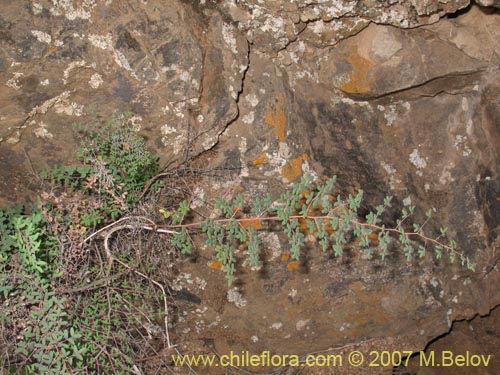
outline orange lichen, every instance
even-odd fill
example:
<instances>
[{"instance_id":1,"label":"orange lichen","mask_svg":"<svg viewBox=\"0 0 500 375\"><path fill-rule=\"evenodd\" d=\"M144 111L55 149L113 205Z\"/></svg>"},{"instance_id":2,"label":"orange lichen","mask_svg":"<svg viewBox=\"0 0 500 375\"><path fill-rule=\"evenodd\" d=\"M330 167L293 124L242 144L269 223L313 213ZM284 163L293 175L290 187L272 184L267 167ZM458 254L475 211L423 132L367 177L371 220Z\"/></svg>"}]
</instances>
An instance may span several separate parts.
<instances>
[{"instance_id":1,"label":"orange lichen","mask_svg":"<svg viewBox=\"0 0 500 375\"><path fill-rule=\"evenodd\" d=\"M369 238L373 246L377 246L379 242L378 236L377 233L373 233L368 234L368 238Z\"/></svg>"},{"instance_id":2,"label":"orange lichen","mask_svg":"<svg viewBox=\"0 0 500 375\"><path fill-rule=\"evenodd\" d=\"M317 228L314 232L311 232L309 226L308 221L312 221L311 219L301 218L298 219L299 223L299 231L306 235L314 234L317 232Z\"/></svg>"},{"instance_id":3,"label":"orange lichen","mask_svg":"<svg viewBox=\"0 0 500 375\"><path fill-rule=\"evenodd\" d=\"M252 228L255 230L260 230L262 227L262 221L259 219L249 219L251 220L247 220L241 221L241 225L246 229L248 228Z\"/></svg>"},{"instance_id":4,"label":"orange lichen","mask_svg":"<svg viewBox=\"0 0 500 375\"><path fill-rule=\"evenodd\" d=\"M290 271L294 270L296 268L300 265L300 262L298 261L293 261L289 263L288 262L287 269Z\"/></svg>"},{"instance_id":5,"label":"orange lichen","mask_svg":"<svg viewBox=\"0 0 500 375\"><path fill-rule=\"evenodd\" d=\"M268 125L273 126L276 135L279 141L284 141L286 137L286 117L285 113L283 109L284 103L284 98L281 94L278 98L275 105L274 104L272 108L265 116L265 120Z\"/></svg>"},{"instance_id":6,"label":"orange lichen","mask_svg":"<svg viewBox=\"0 0 500 375\"><path fill-rule=\"evenodd\" d=\"M302 164L303 162L308 160L307 154L303 154L299 156L292 160L284 166L281 174L284 177L289 181L292 182L299 178L302 174Z\"/></svg>"},{"instance_id":7,"label":"orange lichen","mask_svg":"<svg viewBox=\"0 0 500 375\"><path fill-rule=\"evenodd\" d=\"M209 263L209 267L216 270L221 270L223 266L223 262L216 260L211 260Z\"/></svg>"},{"instance_id":8,"label":"orange lichen","mask_svg":"<svg viewBox=\"0 0 500 375\"><path fill-rule=\"evenodd\" d=\"M333 235L336 231L335 230L330 223L329 223L325 225L325 230L329 235Z\"/></svg>"},{"instance_id":9,"label":"orange lichen","mask_svg":"<svg viewBox=\"0 0 500 375\"><path fill-rule=\"evenodd\" d=\"M259 167L264 164L266 164L270 161L269 160L267 156L267 153L263 151L253 162L254 166L258 168Z\"/></svg>"},{"instance_id":10,"label":"orange lichen","mask_svg":"<svg viewBox=\"0 0 500 375\"><path fill-rule=\"evenodd\" d=\"M318 233L318 229L316 228L312 233L309 227L311 226L307 223L310 221L313 221L313 219L300 218L298 219L299 223L299 231L306 235L314 235L314 236ZM335 231L330 223L323 223L322 225L325 231L330 235L334 234L336 232Z\"/></svg>"},{"instance_id":11,"label":"orange lichen","mask_svg":"<svg viewBox=\"0 0 500 375\"><path fill-rule=\"evenodd\" d=\"M289 260L290 258L290 252L288 251L286 251L282 254L281 259L281 260L285 262Z\"/></svg>"},{"instance_id":12,"label":"orange lichen","mask_svg":"<svg viewBox=\"0 0 500 375\"><path fill-rule=\"evenodd\" d=\"M374 65L372 61L358 54L357 50L348 57L348 61L351 65L353 69L349 74L349 81L341 86L340 89L348 93L355 94L359 94L366 93L372 90L370 86L374 79L369 79L368 76L370 68Z\"/></svg>"}]
</instances>

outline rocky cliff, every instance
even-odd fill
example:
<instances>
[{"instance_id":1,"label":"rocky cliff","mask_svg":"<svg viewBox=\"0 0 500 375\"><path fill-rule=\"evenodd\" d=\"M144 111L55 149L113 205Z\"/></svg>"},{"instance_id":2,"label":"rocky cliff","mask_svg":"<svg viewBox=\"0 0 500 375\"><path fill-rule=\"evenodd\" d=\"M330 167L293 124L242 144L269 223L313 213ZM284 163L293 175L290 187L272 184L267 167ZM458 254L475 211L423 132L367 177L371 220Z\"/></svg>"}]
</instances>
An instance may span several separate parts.
<instances>
[{"instance_id":1,"label":"rocky cliff","mask_svg":"<svg viewBox=\"0 0 500 375\"><path fill-rule=\"evenodd\" d=\"M222 274L206 265L211 256L206 251L194 262L184 263L175 285L199 296L204 306L188 306L174 328L184 349L209 340L217 351L239 350L305 353L349 345L404 350L421 350L433 339L449 330L453 321L487 314L500 302L498 260L500 220L500 103L500 5L499 1L439 0L339 0L171 0L167 1L145 0L27 0L3 3L0 15L0 197L2 205L29 199L38 188L36 171L48 164L70 160L79 139L71 124L121 111L132 111L132 122L166 163L179 163L203 155L211 166L228 170L223 179L207 179L194 190L192 195L206 199L238 189L250 196L284 188L304 173L338 176L341 190L365 189L370 207L390 193L400 207L416 204L421 212L433 208L439 222L448 227L464 252L478 263L475 274L442 262L407 263L402 256L394 255L384 262L365 260L354 247L342 260L320 253L311 243L298 268L290 272L281 255L287 251L286 239L273 232L261 235L266 248L265 269L253 273L243 265L238 286L228 291Z\"/></svg>"}]
</instances>

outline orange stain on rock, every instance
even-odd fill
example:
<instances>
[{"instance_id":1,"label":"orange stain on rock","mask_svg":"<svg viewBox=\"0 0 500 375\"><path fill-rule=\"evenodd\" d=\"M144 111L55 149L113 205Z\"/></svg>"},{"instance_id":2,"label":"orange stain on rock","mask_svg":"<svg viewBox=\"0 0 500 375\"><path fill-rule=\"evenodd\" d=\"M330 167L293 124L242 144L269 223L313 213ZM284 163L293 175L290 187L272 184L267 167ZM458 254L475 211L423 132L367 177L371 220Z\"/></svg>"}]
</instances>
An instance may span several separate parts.
<instances>
[{"instance_id":1,"label":"orange stain on rock","mask_svg":"<svg viewBox=\"0 0 500 375\"><path fill-rule=\"evenodd\" d=\"M216 270L221 270L223 266L223 262L216 260L211 260L209 264L209 267Z\"/></svg>"},{"instance_id":2,"label":"orange stain on rock","mask_svg":"<svg viewBox=\"0 0 500 375\"><path fill-rule=\"evenodd\" d=\"M356 52L354 52L349 56L348 61L351 65L353 69L349 74L349 81L340 87L343 91L348 93L355 94L360 94L369 92L371 89L370 85L373 81L373 79L368 79L369 69L374 65L372 61L360 55Z\"/></svg>"},{"instance_id":3,"label":"orange stain on rock","mask_svg":"<svg viewBox=\"0 0 500 375\"><path fill-rule=\"evenodd\" d=\"M292 160L284 166L281 174L284 177L289 181L292 182L302 176L302 164L303 162L308 160L307 154L303 154L299 156Z\"/></svg>"},{"instance_id":4,"label":"orange stain on rock","mask_svg":"<svg viewBox=\"0 0 500 375\"><path fill-rule=\"evenodd\" d=\"M300 262L298 261L294 261L290 262L287 266L287 268L290 272L291 271L296 268L300 265Z\"/></svg>"},{"instance_id":5,"label":"orange stain on rock","mask_svg":"<svg viewBox=\"0 0 500 375\"><path fill-rule=\"evenodd\" d=\"M269 161L266 152L263 151L253 162L254 166L258 168L259 167L264 164L267 164Z\"/></svg>"},{"instance_id":6,"label":"orange stain on rock","mask_svg":"<svg viewBox=\"0 0 500 375\"><path fill-rule=\"evenodd\" d=\"M260 230L262 227L262 221L259 219L249 219L251 220L247 220L241 221L241 225L246 229L248 228L252 228L255 230Z\"/></svg>"},{"instance_id":7,"label":"orange stain on rock","mask_svg":"<svg viewBox=\"0 0 500 375\"><path fill-rule=\"evenodd\" d=\"M267 124L274 127L275 134L280 141L285 141L286 135L286 116L283 108L284 106L284 98L281 94L278 98L276 103L270 111L265 115L265 120Z\"/></svg>"},{"instance_id":8,"label":"orange stain on rock","mask_svg":"<svg viewBox=\"0 0 500 375\"><path fill-rule=\"evenodd\" d=\"M373 232L369 234L368 233L368 238L369 238L373 246L378 246L379 241L377 233L373 233Z\"/></svg>"}]
</instances>

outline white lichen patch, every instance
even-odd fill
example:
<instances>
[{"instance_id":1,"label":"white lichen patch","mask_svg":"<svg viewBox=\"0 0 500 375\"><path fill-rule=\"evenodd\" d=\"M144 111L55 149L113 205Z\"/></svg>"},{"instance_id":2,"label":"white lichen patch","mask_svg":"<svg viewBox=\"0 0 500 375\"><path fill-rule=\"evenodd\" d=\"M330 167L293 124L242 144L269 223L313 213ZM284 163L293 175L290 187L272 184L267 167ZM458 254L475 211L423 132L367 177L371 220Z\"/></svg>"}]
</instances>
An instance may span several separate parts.
<instances>
[{"instance_id":1,"label":"white lichen patch","mask_svg":"<svg viewBox=\"0 0 500 375\"><path fill-rule=\"evenodd\" d=\"M303 330L307 325L310 321L310 319L305 319L307 320L300 320L296 322L296 330L299 331Z\"/></svg>"},{"instance_id":2,"label":"white lichen patch","mask_svg":"<svg viewBox=\"0 0 500 375\"><path fill-rule=\"evenodd\" d=\"M34 15L38 15L42 13L43 12L43 8L42 4L38 3L32 3L32 11Z\"/></svg>"},{"instance_id":3,"label":"white lichen patch","mask_svg":"<svg viewBox=\"0 0 500 375\"><path fill-rule=\"evenodd\" d=\"M41 80L40 85L45 86L49 85L50 83L49 79L46 79L42 81Z\"/></svg>"},{"instance_id":4,"label":"white lichen patch","mask_svg":"<svg viewBox=\"0 0 500 375\"><path fill-rule=\"evenodd\" d=\"M287 164L288 160L291 155L290 149L286 142L279 142L278 150L274 150L272 153L266 153L267 159L268 159L268 163L272 168L272 170L263 173L267 176L272 176L276 174L281 174L283 167Z\"/></svg>"},{"instance_id":5,"label":"white lichen patch","mask_svg":"<svg viewBox=\"0 0 500 375\"><path fill-rule=\"evenodd\" d=\"M24 76L24 74L19 72L14 72L13 75L13 77L6 82L6 86L12 88L16 90L18 90L22 88L22 84L20 82L20 78Z\"/></svg>"},{"instance_id":6,"label":"white lichen patch","mask_svg":"<svg viewBox=\"0 0 500 375\"><path fill-rule=\"evenodd\" d=\"M63 15L69 20L74 20L79 19L86 20L91 18L91 14L92 10L96 5L95 0L84 0L80 2L79 6L75 8L72 0L51 0L53 5L50 9L51 15L58 16Z\"/></svg>"},{"instance_id":7,"label":"white lichen patch","mask_svg":"<svg viewBox=\"0 0 500 375\"><path fill-rule=\"evenodd\" d=\"M200 290L205 290L205 289L207 285L207 281L199 277L195 277L194 282L196 287Z\"/></svg>"},{"instance_id":8,"label":"white lichen patch","mask_svg":"<svg viewBox=\"0 0 500 375\"><path fill-rule=\"evenodd\" d=\"M391 166L388 164L382 161L381 164L382 168L385 170L389 177L389 183L391 190L395 189L397 185L401 183L401 180L396 177L396 169Z\"/></svg>"},{"instance_id":9,"label":"white lichen patch","mask_svg":"<svg viewBox=\"0 0 500 375\"><path fill-rule=\"evenodd\" d=\"M41 31L36 30L32 30L31 32L32 34L39 42L49 44L52 42L52 37L48 33Z\"/></svg>"},{"instance_id":10,"label":"white lichen patch","mask_svg":"<svg viewBox=\"0 0 500 375\"><path fill-rule=\"evenodd\" d=\"M278 149L278 157L281 158L286 159L290 158L291 154L290 148L286 142L279 142Z\"/></svg>"},{"instance_id":11,"label":"white lichen patch","mask_svg":"<svg viewBox=\"0 0 500 375\"><path fill-rule=\"evenodd\" d=\"M341 331L342 332L350 328L351 328L351 323L344 323L340 326L339 331Z\"/></svg>"},{"instance_id":12,"label":"white lichen patch","mask_svg":"<svg viewBox=\"0 0 500 375\"><path fill-rule=\"evenodd\" d=\"M138 79L132 69L130 65L130 64L125 56L122 52L117 50L113 50L113 54L114 58L116 64L124 69L133 73L132 76L137 79Z\"/></svg>"},{"instance_id":13,"label":"white lichen patch","mask_svg":"<svg viewBox=\"0 0 500 375\"><path fill-rule=\"evenodd\" d=\"M439 183L442 185L447 185L455 181L455 180L452 176L451 170L452 171L455 165L452 163L450 163L450 164L444 167L443 171L439 177Z\"/></svg>"},{"instance_id":14,"label":"white lichen patch","mask_svg":"<svg viewBox=\"0 0 500 375\"><path fill-rule=\"evenodd\" d=\"M6 141L7 143L12 144L17 144L20 140L20 134L21 134L19 130L15 130Z\"/></svg>"},{"instance_id":15,"label":"white lichen patch","mask_svg":"<svg viewBox=\"0 0 500 375\"><path fill-rule=\"evenodd\" d=\"M96 89L100 87L102 85L103 81L102 76L98 73L94 73L88 82L91 88Z\"/></svg>"},{"instance_id":16,"label":"white lichen patch","mask_svg":"<svg viewBox=\"0 0 500 375\"><path fill-rule=\"evenodd\" d=\"M348 13L353 11L356 4L357 3L352 1L350 2L344 2L346 1L338 2L335 1L331 2L327 2L328 6L324 10L328 16L334 18L338 18Z\"/></svg>"},{"instance_id":17,"label":"white lichen patch","mask_svg":"<svg viewBox=\"0 0 500 375\"><path fill-rule=\"evenodd\" d=\"M299 70L301 71L296 71L296 72L289 75L289 79L290 83L294 91L297 81L298 81L306 78L315 83L319 83L319 79L317 73L306 70Z\"/></svg>"},{"instance_id":18,"label":"white lichen patch","mask_svg":"<svg viewBox=\"0 0 500 375\"><path fill-rule=\"evenodd\" d=\"M227 44L233 54L238 54L237 45L237 41L234 35L234 28L231 24L224 23L222 26L222 34L224 42Z\"/></svg>"},{"instance_id":19,"label":"white lichen patch","mask_svg":"<svg viewBox=\"0 0 500 375\"><path fill-rule=\"evenodd\" d=\"M127 123L130 125L131 125L135 132L139 132L141 130L142 126L141 124L143 120L142 116L136 114L134 115L128 119Z\"/></svg>"},{"instance_id":20,"label":"white lichen patch","mask_svg":"<svg viewBox=\"0 0 500 375\"><path fill-rule=\"evenodd\" d=\"M205 307L195 309L194 313L199 317L200 317L207 312L208 308L207 306L203 306Z\"/></svg>"},{"instance_id":21,"label":"white lichen patch","mask_svg":"<svg viewBox=\"0 0 500 375\"><path fill-rule=\"evenodd\" d=\"M190 73L188 71L182 70L181 72L180 70L179 78L181 81L186 82L190 81Z\"/></svg>"},{"instance_id":22,"label":"white lichen patch","mask_svg":"<svg viewBox=\"0 0 500 375\"><path fill-rule=\"evenodd\" d=\"M420 176L422 176L422 172L419 170L426 168L427 166L427 162L420 154L418 150L419 149L414 149L409 156L409 160L413 166L414 165L419 171L416 173Z\"/></svg>"},{"instance_id":23,"label":"white lichen patch","mask_svg":"<svg viewBox=\"0 0 500 375\"><path fill-rule=\"evenodd\" d=\"M283 20L284 19L274 17L268 14L265 14L266 18L263 25L262 24L261 30L265 32L269 31L274 33L278 37L285 35L285 31L284 28L285 24Z\"/></svg>"},{"instance_id":24,"label":"white lichen patch","mask_svg":"<svg viewBox=\"0 0 500 375\"><path fill-rule=\"evenodd\" d=\"M66 102L70 95L70 91L64 91L64 92L57 96L53 98L49 99L40 105L33 108L30 112L28 116L30 118L38 114L45 114L49 109L57 104L62 102Z\"/></svg>"},{"instance_id":25,"label":"white lichen patch","mask_svg":"<svg viewBox=\"0 0 500 375\"><path fill-rule=\"evenodd\" d=\"M74 116L78 117L82 116L83 112L84 106L75 102L72 102L63 101L56 103L54 106L56 113L60 114L64 114L70 116Z\"/></svg>"},{"instance_id":26,"label":"white lichen patch","mask_svg":"<svg viewBox=\"0 0 500 375\"><path fill-rule=\"evenodd\" d=\"M162 136L161 140L163 145L166 147L171 147L173 153L177 155L183 150L183 146L185 141L185 132L180 132L175 128L172 127L165 123L160 129ZM175 137L171 136L176 133Z\"/></svg>"},{"instance_id":27,"label":"white lichen patch","mask_svg":"<svg viewBox=\"0 0 500 375\"><path fill-rule=\"evenodd\" d=\"M264 244L265 248L271 250L271 256L269 260L270 261L276 260L277 259L281 256L282 250L279 238L276 233L270 233L263 232L258 234L259 240Z\"/></svg>"},{"instance_id":28,"label":"white lichen patch","mask_svg":"<svg viewBox=\"0 0 500 375\"><path fill-rule=\"evenodd\" d=\"M371 104L367 101L358 100L354 100L350 98L346 98L342 97L340 98L336 97L332 97L332 103L335 104L339 101L346 104L351 105L357 105L371 109Z\"/></svg>"},{"instance_id":29,"label":"white lichen patch","mask_svg":"<svg viewBox=\"0 0 500 375\"><path fill-rule=\"evenodd\" d=\"M164 135L170 135L174 133L177 133L177 129L166 124L161 127L161 133Z\"/></svg>"},{"instance_id":30,"label":"white lichen patch","mask_svg":"<svg viewBox=\"0 0 500 375\"><path fill-rule=\"evenodd\" d=\"M205 205L205 191L202 187L198 186L196 186L192 194L192 200L190 206L191 209L196 209Z\"/></svg>"},{"instance_id":31,"label":"white lichen patch","mask_svg":"<svg viewBox=\"0 0 500 375\"><path fill-rule=\"evenodd\" d=\"M259 339L257 335L256 337L255 335L251 337L251 341L254 343L258 342Z\"/></svg>"},{"instance_id":32,"label":"white lichen patch","mask_svg":"<svg viewBox=\"0 0 500 375\"><path fill-rule=\"evenodd\" d=\"M252 111L250 112L244 116L243 115L242 122L244 122L246 124L252 124L254 121L254 112Z\"/></svg>"},{"instance_id":33,"label":"white lichen patch","mask_svg":"<svg viewBox=\"0 0 500 375\"><path fill-rule=\"evenodd\" d=\"M229 93L232 99L237 100L238 96L238 93L233 86L234 85L229 85L228 90Z\"/></svg>"},{"instance_id":34,"label":"white lichen patch","mask_svg":"<svg viewBox=\"0 0 500 375\"><path fill-rule=\"evenodd\" d=\"M429 282L432 287L435 288L439 286L440 284L439 280L435 277L433 277Z\"/></svg>"},{"instance_id":35,"label":"white lichen patch","mask_svg":"<svg viewBox=\"0 0 500 375\"><path fill-rule=\"evenodd\" d=\"M303 160L301 167L303 175L308 175L312 177L315 182L318 178L318 176L316 172L311 166L308 161L309 160Z\"/></svg>"},{"instance_id":36,"label":"white lichen patch","mask_svg":"<svg viewBox=\"0 0 500 375\"><path fill-rule=\"evenodd\" d=\"M105 35L92 34L88 36L88 39L93 46L99 48L103 50L113 50L112 38L111 34L107 33L109 34Z\"/></svg>"},{"instance_id":37,"label":"white lichen patch","mask_svg":"<svg viewBox=\"0 0 500 375\"><path fill-rule=\"evenodd\" d=\"M278 330L282 328L283 327L283 323L281 322L278 322L274 323L268 328Z\"/></svg>"},{"instance_id":38,"label":"white lichen patch","mask_svg":"<svg viewBox=\"0 0 500 375\"><path fill-rule=\"evenodd\" d=\"M397 109L396 105L390 105L386 107L378 104L377 109L378 109L382 112L384 117L386 121L386 125L387 127L391 127L397 117Z\"/></svg>"},{"instance_id":39,"label":"white lichen patch","mask_svg":"<svg viewBox=\"0 0 500 375\"><path fill-rule=\"evenodd\" d=\"M42 120L39 124L39 126L33 130L33 132L37 138L51 139L53 138L53 134L48 131L47 128L47 126Z\"/></svg>"},{"instance_id":40,"label":"white lichen patch","mask_svg":"<svg viewBox=\"0 0 500 375\"><path fill-rule=\"evenodd\" d=\"M241 308L246 306L247 304L247 300L243 298L243 297L238 288L235 287L227 291L227 298L228 302L235 304L238 308Z\"/></svg>"},{"instance_id":41,"label":"white lichen patch","mask_svg":"<svg viewBox=\"0 0 500 375\"><path fill-rule=\"evenodd\" d=\"M469 110L469 103L466 97L463 97L462 100L461 106L463 111L466 112L470 111Z\"/></svg>"},{"instance_id":42,"label":"white lichen patch","mask_svg":"<svg viewBox=\"0 0 500 375\"><path fill-rule=\"evenodd\" d=\"M259 104L259 100L257 96L258 95L253 94L249 94L245 96L245 100L253 107L255 107Z\"/></svg>"},{"instance_id":43,"label":"white lichen patch","mask_svg":"<svg viewBox=\"0 0 500 375\"><path fill-rule=\"evenodd\" d=\"M192 274L188 273L181 272L172 282L172 289L178 291L183 289L187 289L191 291L197 291L204 290L207 284L206 280L202 279L197 276L193 279Z\"/></svg>"},{"instance_id":44,"label":"white lichen patch","mask_svg":"<svg viewBox=\"0 0 500 375\"><path fill-rule=\"evenodd\" d=\"M244 160L243 161L243 156L246 154L247 150L247 140L245 137L241 137L239 144L240 157L241 165L241 169L240 176L243 177L248 177L249 175L249 169Z\"/></svg>"},{"instance_id":45,"label":"white lichen patch","mask_svg":"<svg viewBox=\"0 0 500 375\"><path fill-rule=\"evenodd\" d=\"M460 135L456 135L455 138L454 147L458 150L462 150L462 156L467 157L471 155L472 151L468 146L467 137L468 136Z\"/></svg>"},{"instance_id":46,"label":"white lichen patch","mask_svg":"<svg viewBox=\"0 0 500 375\"><path fill-rule=\"evenodd\" d=\"M410 196L409 196L405 198L404 198L402 202L405 207L411 206L412 202L412 200Z\"/></svg>"}]
</instances>

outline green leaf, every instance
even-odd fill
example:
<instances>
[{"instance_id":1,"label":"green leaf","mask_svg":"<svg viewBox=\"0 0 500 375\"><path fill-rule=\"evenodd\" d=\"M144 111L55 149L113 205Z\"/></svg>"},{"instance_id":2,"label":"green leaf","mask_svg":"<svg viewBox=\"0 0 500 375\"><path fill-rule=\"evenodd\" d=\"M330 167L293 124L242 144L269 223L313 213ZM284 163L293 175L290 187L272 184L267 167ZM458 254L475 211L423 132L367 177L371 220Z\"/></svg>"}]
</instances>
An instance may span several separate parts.
<instances>
[{"instance_id":1,"label":"green leaf","mask_svg":"<svg viewBox=\"0 0 500 375\"><path fill-rule=\"evenodd\" d=\"M392 196L386 196L384 199L384 205L387 207L392 207L391 204L391 202L393 198Z\"/></svg>"},{"instance_id":2,"label":"green leaf","mask_svg":"<svg viewBox=\"0 0 500 375\"><path fill-rule=\"evenodd\" d=\"M299 215L300 215L305 218L308 216L307 209L307 208L306 204L303 204L300 213L299 211Z\"/></svg>"}]
</instances>

